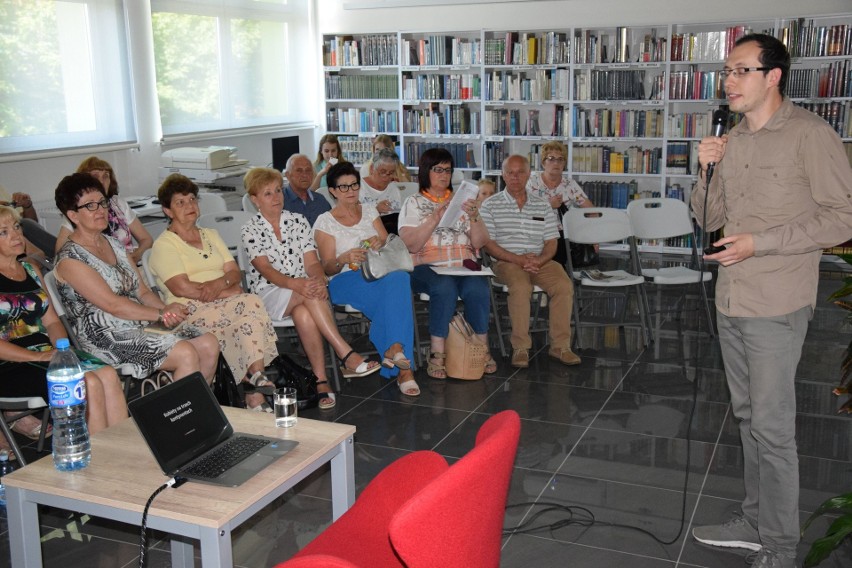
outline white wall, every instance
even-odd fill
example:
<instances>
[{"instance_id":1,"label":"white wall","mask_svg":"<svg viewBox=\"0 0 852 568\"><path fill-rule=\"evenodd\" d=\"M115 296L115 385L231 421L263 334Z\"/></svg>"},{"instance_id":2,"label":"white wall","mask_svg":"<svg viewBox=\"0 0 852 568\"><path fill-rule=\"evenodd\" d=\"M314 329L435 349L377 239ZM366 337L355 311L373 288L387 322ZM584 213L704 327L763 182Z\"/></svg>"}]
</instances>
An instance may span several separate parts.
<instances>
[{"instance_id":1,"label":"white wall","mask_svg":"<svg viewBox=\"0 0 852 568\"><path fill-rule=\"evenodd\" d=\"M601 26L682 23L764 19L852 12L852 0L811 0L807 4L794 0L718 0L712 3L702 0L567 0L463 4L463 0L456 0L456 5L434 5L411 7L351 10L344 8L344 4L378 3L383 0L317 0L316 19L320 33L417 31L422 30L444 31L490 29L539 29L578 26ZM130 38L137 47L132 67L138 89L134 92L139 118L139 149L97 153L114 166L123 195L154 194L158 185L157 169L161 150L177 146L161 146L156 117L158 113L152 59L138 56L151 50L142 49L150 42L150 6L147 0L128 1ZM0 163L0 184L10 190L30 193L37 200L51 200L55 186L63 176L74 171L81 160L91 153ZM241 157L256 165L265 165L271 162L271 138L299 134L301 151L312 155L321 127L296 131L185 142L179 145L201 146L213 144L238 146ZM317 124L323 123L322 100L317 100L316 115L305 119ZM320 51L319 38L316 45L304 47ZM321 78L318 73L317 84L321 88ZM437 0L421 0L434 4Z\"/></svg>"}]
</instances>

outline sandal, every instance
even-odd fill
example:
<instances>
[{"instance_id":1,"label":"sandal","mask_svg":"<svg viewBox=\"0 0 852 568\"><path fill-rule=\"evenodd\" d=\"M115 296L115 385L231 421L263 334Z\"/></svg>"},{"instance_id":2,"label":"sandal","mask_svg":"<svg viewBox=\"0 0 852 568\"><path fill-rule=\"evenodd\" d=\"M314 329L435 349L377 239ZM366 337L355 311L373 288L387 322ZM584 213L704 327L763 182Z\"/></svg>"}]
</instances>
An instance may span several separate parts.
<instances>
[{"instance_id":1,"label":"sandal","mask_svg":"<svg viewBox=\"0 0 852 568\"><path fill-rule=\"evenodd\" d=\"M436 379L445 379L447 378L445 362L446 358L446 354L442 352L432 352L429 357L427 368L427 375Z\"/></svg>"},{"instance_id":2,"label":"sandal","mask_svg":"<svg viewBox=\"0 0 852 568\"><path fill-rule=\"evenodd\" d=\"M17 457L14 451L11 446L1 432L0 434L0 450L6 451L8 456L8 461L16 461Z\"/></svg>"},{"instance_id":3,"label":"sandal","mask_svg":"<svg viewBox=\"0 0 852 568\"><path fill-rule=\"evenodd\" d=\"M32 440L39 440L42 429L42 422L33 416L29 416L23 417L8 424L9 429ZM27 430L23 423L29 418L37 422L35 426ZM45 438L52 436L52 427L48 424L48 429L45 435Z\"/></svg>"},{"instance_id":4,"label":"sandal","mask_svg":"<svg viewBox=\"0 0 852 568\"><path fill-rule=\"evenodd\" d=\"M410 359L406 358L403 351L398 351L389 357L387 351L381 364L388 368L392 368L396 367L402 370L407 370L411 369L411 363Z\"/></svg>"},{"instance_id":5,"label":"sandal","mask_svg":"<svg viewBox=\"0 0 852 568\"><path fill-rule=\"evenodd\" d=\"M413 373L410 374L410 379L399 383L398 379L402 377L401 372L397 380L398 387L401 393L406 396L415 397L420 396L421 392L419 386L416 382L413 377Z\"/></svg>"},{"instance_id":6,"label":"sandal","mask_svg":"<svg viewBox=\"0 0 852 568\"><path fill-rule=\"evenodd\" d=\"M496 360L491 356L489 354L489 359L485 363L484 374L493 374L497 372L498 368Z\"/></svg>"},{"instance_id":7,"label":"sandal","mask_svg":"<svg viewBox=\"0 0 852 568\"><path fill-rule=\"evenodd\" d=\"M335 407L336 403L336 397L335 393L331 392L318 392L319 400L318 406L320 410L327 410ZM328 384L327 380L316 381L316 385Z\"/></svg>"},{"instance_id":8,"label":"sandal","mask_svg":"<svg viewBox=\"0 0 852 568\"><path fill-rule=\"evenodd\" d=\"M258 371L250 376L248 375L242 380L245 393L259 393L266 396L271 395L274 393L276 387L266 376L263 371Z\"/></svg>"},{"instance_id":9,"label":"sandal","mask_svg":"<svg viewBox=\"0 0 852 568\"><path fill-rule=\"evenodd\" d=\"M346 366L346 362L352 355L357 353L352 349L347 355L343 357L341 361L342 365L340 368L343 378L355 378L367 376L379 370L381 366L378 362L365 359L353 369Z\"/></svg>"}]
</instances>

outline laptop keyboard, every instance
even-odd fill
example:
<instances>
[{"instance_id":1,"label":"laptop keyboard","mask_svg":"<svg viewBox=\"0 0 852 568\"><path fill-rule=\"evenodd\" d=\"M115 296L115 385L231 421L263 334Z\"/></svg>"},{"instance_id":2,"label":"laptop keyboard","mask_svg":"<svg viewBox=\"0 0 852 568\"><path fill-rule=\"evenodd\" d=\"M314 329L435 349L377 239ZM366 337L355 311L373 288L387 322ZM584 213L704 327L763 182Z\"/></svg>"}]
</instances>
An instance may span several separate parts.
<instances>
[{"instance_id":1,"label":"laptop keyboard","mask_svg":"<svg viewBox=\"0 0 852 568\"><path fill-rule=\"evenodd\" d=\"M269 440L247 437L236 436L203 458L183 470L183 473L199 478L215 479L223 473L250 456L263 447L270 443Z\"/></svg>"}]
</instances>

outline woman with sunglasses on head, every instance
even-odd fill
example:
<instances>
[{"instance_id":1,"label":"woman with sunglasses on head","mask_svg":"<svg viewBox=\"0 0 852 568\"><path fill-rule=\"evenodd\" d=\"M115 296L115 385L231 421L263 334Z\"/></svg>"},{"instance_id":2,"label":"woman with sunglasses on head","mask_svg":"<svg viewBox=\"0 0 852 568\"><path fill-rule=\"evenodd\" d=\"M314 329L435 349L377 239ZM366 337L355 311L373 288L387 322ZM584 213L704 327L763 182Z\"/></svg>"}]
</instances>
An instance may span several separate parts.
<instances>
[{"instance_id":1,"label":"woman with sunglasses on head","mask_svg":"<svg viewBox=\"0 0 852 568\"><path fill-rule=\"evenodd\" d=\"M476 261L475 250L483 247L490 237L479 214L477 201L473 198L464 202L462 216L450 227L438 227L452 196L451 182L453 170L453 156L444 148L428 149L420 158L418 177L420 192L406 199L399 216L399 234L412 254L414 269L411 277L413 290L418 293L427 293L430 298L429 323L431 350L426 373L431 377L441 379L447 378L445 345L451 319L455 313L458 297L463 300L465 317L475 332L486 344L490 309L489 279L485 277L439 275L431 267L461 267L465 260ZM485 370L489 374L497 371L496 361L488 354Z\"/></svg>"},{"instance_id":2,"label":"woman with sunglasses on head","mask_svg":"<svg viewBox=\"0 0 852 568\"><path fill-rule=\"evenodd\" d=\"M199 370L211 383L218 362L219 346L214 336L185 323L172 332L158 333L144 331L148 323L161 322L166 328L174 328L183 322L189 311L179 303L164 304L158 296L146 286L135 265L130 262L122 245L103 233L108 223L108 201L102 184L90 174L76 173L62 179L55 192L56 206L72 224L73 230L58 254L55 271L59 291L81 347L109 364L130 366L133 377L144 378L157 370L171 371L179 379Z\"/></svg>"},{"instance_id":3,"label":"woman with sunglasses on head","mask_svg":"<svg viewBox=\"0 0 852 568\"><path fill-rule=\"evenodd\" d=\"M330 280L328 288L331 299L335 304L348 304L366 315L371 322L369 334L372 342L384 357L381 375L388 379L396 377L399 390L407 396L420 396L420 391L411 369L414 339L410 276L406 271L396 271L369 283L358 268L366 256L365 244L376 250L386 243L388 236L375 205L359 202L360 185L358 170L350 163L334 165L327 174L330 195L335 199L336 205L317 219L313 229L323 269Z\"/></svg>"},{"instance_id":4,"label":"woman with sunglasses on head","mask_svg":"<svg viewBox=\"0 0 852 568\"><path fill-rule=\"evenodd\" d=\"M77 169L77 173L88 173L97 179L103 187L109 202L108 215L108 225L104 232L117 240L123 245L129 259L134 265L139 263L145 250L150 249L153 243L152 237L126 201L118 195L118 184L114 171L109 163L95 156L91 156L82 161ZM71 223L66 220L62 226L56 240L56 249L57 253L73 231Z\"/></svg>"}]
</instances>

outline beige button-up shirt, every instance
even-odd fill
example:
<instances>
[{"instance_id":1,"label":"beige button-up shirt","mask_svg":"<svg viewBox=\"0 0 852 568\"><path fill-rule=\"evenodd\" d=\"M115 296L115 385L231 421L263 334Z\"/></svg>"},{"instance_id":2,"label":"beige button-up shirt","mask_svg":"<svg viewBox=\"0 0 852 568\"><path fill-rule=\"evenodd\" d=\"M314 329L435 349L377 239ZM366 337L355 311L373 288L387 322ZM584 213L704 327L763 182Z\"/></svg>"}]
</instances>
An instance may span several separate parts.
<instances>
[{"instance_id":1,"label":"beige button-up shirt","mask_svg":"<svg viewBox=\"0 0 852 568\"><path fill-rule=\"evenodd\" d=\"M716 293L717 310L730 317L770 317L791 313L806 306L815 306L818 278L818 267L822 249L844 242L852 237L852 170L838 136L824 120L786 100L760 131L750 132L745 120L731 130L723 159L717 165L711 182L707 208L707 230L712 231L725 226L725 234L753 233L755 256L727 267L720 267ZM702 222L705 193L705 182L700 179L693 189L691 203L698 222Z\"/></svg>"}]
</instances>

